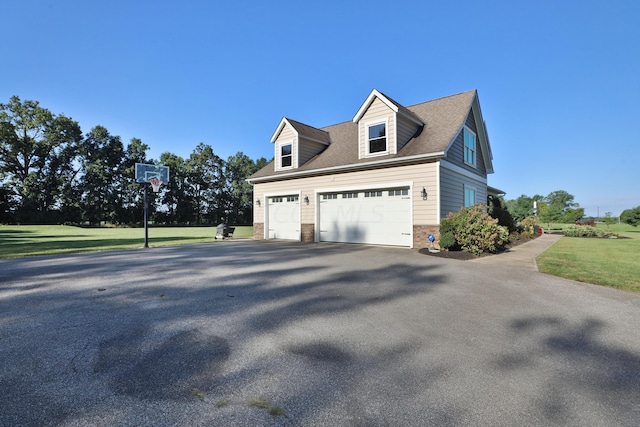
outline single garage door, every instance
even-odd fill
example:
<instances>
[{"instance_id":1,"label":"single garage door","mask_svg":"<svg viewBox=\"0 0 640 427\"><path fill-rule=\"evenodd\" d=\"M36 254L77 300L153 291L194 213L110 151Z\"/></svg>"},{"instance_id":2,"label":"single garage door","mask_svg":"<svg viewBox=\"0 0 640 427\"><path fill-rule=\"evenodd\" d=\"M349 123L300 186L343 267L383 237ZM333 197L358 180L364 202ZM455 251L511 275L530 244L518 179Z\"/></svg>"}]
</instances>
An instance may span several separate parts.
<instances>
[{"instance_id":1,"label":"single garage door","mask_svg":"<svg viewBox=\"0 0 640 427\"><path fill-rule=\"evenodd\" d=\"M277 239L300 240L300 208L298 195L292 195L288 196L268 197L268 239Z\"/></svg>"},{"instance_id":2,"label":"single garage door","mask_svg":"<svg viewBox=\"0 0 640 427\"><path fill-rule=\"evenodd\" d=\"M403 188L394 188L347 192L325 193L319 195L320 217L320 241L389 245L410 247L412 243L411 206L411 198L409 194L409 187Z\"/></svg>"}]
</instances>

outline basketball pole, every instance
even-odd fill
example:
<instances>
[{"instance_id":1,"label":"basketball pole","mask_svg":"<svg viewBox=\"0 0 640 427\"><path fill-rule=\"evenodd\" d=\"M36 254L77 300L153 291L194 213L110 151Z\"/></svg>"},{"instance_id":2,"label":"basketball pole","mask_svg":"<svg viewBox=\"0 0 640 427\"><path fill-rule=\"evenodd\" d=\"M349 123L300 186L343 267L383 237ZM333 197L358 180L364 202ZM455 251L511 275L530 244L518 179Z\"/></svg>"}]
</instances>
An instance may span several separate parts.
<instances>
[{"instance_id":1,"label":"basketball pole","mask_svg":"<svg viewBox=\"0 0 640 427\"><path fill-rule=\"evenodd\" d=\"M146 182L144 184L144 233L145 235L144 248L148 248L148 201L147 192L148 186Z\"/></svg>"}]
</instances>

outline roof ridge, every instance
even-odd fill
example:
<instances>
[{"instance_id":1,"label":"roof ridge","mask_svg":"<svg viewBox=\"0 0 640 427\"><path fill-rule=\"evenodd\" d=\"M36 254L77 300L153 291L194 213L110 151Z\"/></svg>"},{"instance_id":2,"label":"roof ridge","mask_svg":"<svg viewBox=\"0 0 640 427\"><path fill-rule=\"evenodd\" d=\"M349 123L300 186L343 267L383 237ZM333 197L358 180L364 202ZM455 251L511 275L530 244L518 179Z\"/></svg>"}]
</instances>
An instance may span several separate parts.
<instances>
[{"instance_id":1,"label":"roof ridge","mask_svg":"<svg viewBox=\"0 0 640 427\"><path fill-rule=\"evenodd\" d=\"M426 101L421 102L407 106L406 108L414 107L420 105L430 103L436 101L443 100L449 98L458 96L466 94L473 92L477 92L477 89L472 89L470 90L469 90L450 95L444 96Z\"/></svg>"}]
</instances>

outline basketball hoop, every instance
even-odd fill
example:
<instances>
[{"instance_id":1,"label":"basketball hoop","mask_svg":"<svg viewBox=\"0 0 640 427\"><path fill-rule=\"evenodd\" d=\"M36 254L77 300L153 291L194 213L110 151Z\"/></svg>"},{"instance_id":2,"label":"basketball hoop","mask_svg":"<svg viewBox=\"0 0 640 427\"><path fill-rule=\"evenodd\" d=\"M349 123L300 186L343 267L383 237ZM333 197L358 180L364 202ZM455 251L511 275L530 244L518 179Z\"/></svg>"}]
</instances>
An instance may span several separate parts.
<instances>
[{"instance_id":1,"label":"basketball hoop","mask_svg":"<svg viewBox=\"0 0 640 427\"><path fill-rule=\"evenodd\" d=\"M161 184L162 186L163 181L159 179L153 179L153 178L148 181L151 185L153 189L154 193L160 192L159 191Z\"/></svg>"}]
</instances>

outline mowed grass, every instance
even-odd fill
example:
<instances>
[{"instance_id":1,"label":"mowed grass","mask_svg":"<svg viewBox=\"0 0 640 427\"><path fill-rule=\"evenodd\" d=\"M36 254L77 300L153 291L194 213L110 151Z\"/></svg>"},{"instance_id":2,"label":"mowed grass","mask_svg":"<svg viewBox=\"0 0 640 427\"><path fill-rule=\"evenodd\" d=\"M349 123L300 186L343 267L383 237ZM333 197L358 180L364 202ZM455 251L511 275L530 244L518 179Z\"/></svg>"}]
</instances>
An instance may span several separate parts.
<instances>
[{"instance_id":1,"label":"mowed grass","mask_svg":"<svg viewBox=\"0 0 640 427\"><path fill-rule=\"evenodd\" d=\"M45 255L133 248L139 248L144 246L144 228L85 228L69 226L6 226L0 225L0 258L14 258L37 255ZM149 227L148 234L150 247L169 246L200 243L210 243L215 242L216 227ZM250 226L240 226L235 229L234 238L243 238L252 237L254 229Z\"/></svg>"},{"instance_id":2,"label":"mowed grass","mask_svg":"<svg viewBox=\"0 0 640 427\"><path fill-rule=\"evenodd\" d=\"M610 230L629 239L609 239L564 237L537 258L538 268L542 272L574 280L636 292L640 292L640 229L624 224L615 224L610 226ZM599 224L598 228L607 229L606 225Z\"/></svg>"}]
</instances>

